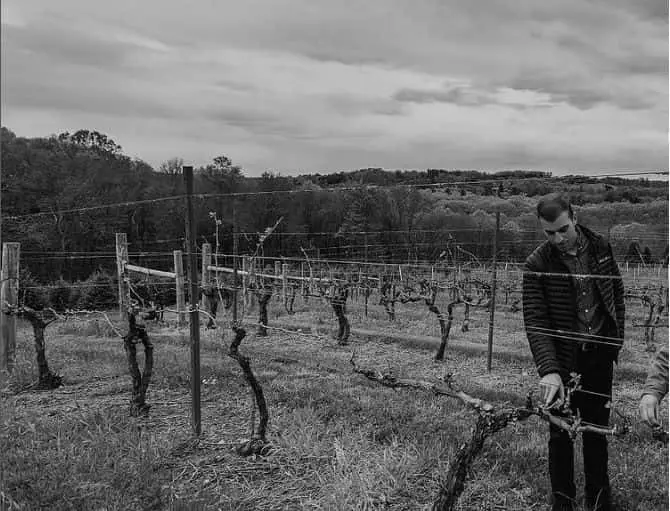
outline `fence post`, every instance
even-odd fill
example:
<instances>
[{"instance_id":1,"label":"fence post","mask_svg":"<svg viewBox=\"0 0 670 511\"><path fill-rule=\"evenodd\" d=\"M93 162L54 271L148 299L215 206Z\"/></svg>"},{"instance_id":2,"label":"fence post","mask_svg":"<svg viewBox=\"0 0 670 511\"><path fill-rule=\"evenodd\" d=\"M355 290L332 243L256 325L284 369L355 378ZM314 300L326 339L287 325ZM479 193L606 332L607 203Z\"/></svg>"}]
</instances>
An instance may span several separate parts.
<instances>
[{"instance_id":1,"label":"fence post","mask_svg":"<svg viewBox=\"0 0 670 511\"><path fill-rule=\"evenodd\" d=\"M237 329L238 325L239 313L238 306L239 290L238 281L239 277L238 273L239 263L239 235L237 219L237 200L233 196L232 201L233 231L233 300L232 305L233 327Z\"/></svg>"},{"instance_id":2,"label":"fence post","mask_svg":"<svg viewBox=\"0 0 670 511\"><path fill-rule=\"evenodd\" d=\"M245 291L246 295L246 307L250 310L254 308L254 303L252 298L252 294L249 290L250 285L256 283L256 260L251 256L244 256L247 262L246 267L248 273L247 278L247 287Z\"/></svg>"},{"instance_id":3,"label":"fence post","mask_svg":"<svg viewBox=\"0 0 670 511\"><path fill-rule=\"evenodd\" d=\"M283 300L284 304L287 304L288 297L287 280L287 270L288 264L284 263L281 268L282 272L281 274L282 278L282 288Z\"/></svg>"},{"instance_id":4,"label":"fence post","mask_svg":"<svg viewBox=\"0 0 670 511\"><path fill-rule=\"evenodd\" d=\"M493 335L495 310L496 298L497 276L497 251L500 222L500 213L499 210L496 214L496 227L493 244L492 279L491 292L490 313L488 339L487 366L487 370L490 374L492 365Z\"/></svg>"},{"instance_id":5,"label":"fence post","mask_svg":"<svg viewBox=\"0 0 670 511\"><path fill-rule=\"evenodd\" d=\"M208 268L211 264L212 255L211 250L211 243L203 243L202 248L202 256L201 279L202 296L201 297L202 306L205 311L209 312L210 306L209 298L205 292L210 286L212 281L211 272Z\"/></svg>"},{"instance_id":6,"label":"fence post","mask_svg":"<svg viewBox=\"0 0 670 511\"><path fill-rule=\"evenodd\" d=\"M248 273L249 271L249 262L247 256L241 256L241 261L242 277L241 275L242 292L241 301L243 310L242 315L244 315L244 311L248 310L248 297L247 288L249 281Z\"/></svg>"},{"instance_id":7,"label":"fence post","mask_svg":"<svg viewBox=\"0 0 670 511\"><path fill-rule=\"evenodd\" d=\"M12 242L2 244L2 266L0 274L2 281L0 289L0 301L3 311L0 315L0 332L2 336L0 340L0 373L6 372L8 374L12 373L15 363L16 339L16 316L4 313L5 304L12 306L18 306L19 271L20 251L20 243Z\"/></svg>"},{"instance_id":8,"label":"fence post","mask_svg":"<svg viewBox=\"0 0 670 511\"><path fill-rule=\"evenodd\" d=\"M313 269L310 264L309 269L309 278L308 295L314 296L315 294L315 287ZM306 303L307 301L307 296L305 301Z\"/></svg>"},{"instance_id":9,"label":"fence post","mask_svg":"<svg viewBox=\"0 0 670 511\"><path fill-rule=\"evenodd\" d=\"M360 265L359 264L358 271L358 283L356 289L356 299L359 304L360 302L360 297L362 286L362 269Z\"/></svg>"},{"instance_id":10,"label":"fence post","mask_svg":"<svg viewBox=\"0 0 670 511\"><path fill-rule=\"evenodd\" d=\"M118 298L120 318L124 324L127 322L128 316L128 297L125 265L128 259L128 250L127 237L126 233L116 233L116 258L117 266L118 288Z\"/></svg>"},{"instance_id":11,"label":"fence post","mask_svg":"<svg viewBox=\"0 0 670 511\"><path fill-rule=\"evenodd\" d=\"M173 251L175 273L176 275L176 302L178 313L178 326L184 326L186 321L185 302L184 281L183 260L182 251L180 250Z\"/></svg>"},{"instance_id":12,"label":"fence post","mask_svg":"<svg viewBox=\"0 0 670 511\"><path fill-rule=\"evenodd\" d=\"M301 293L302 298L303 296L303 301L306 302L305 291L304 270L304 263L300 262L300 273L301 281L300 279Z\"/></svg>"},{"instance_id":13,"label":"fence post","mask_svg":"<svg viewBox=\"0 0 670 511\"><path fill-rule=\"evenodd\" d=\"M194 210L192 199L193 191L193 168L189 166L183 166L183 170L186 192L185 236L187 252L187 265L189 284L189 317L191 344L191 386L192 408L192 425L195 435L199 436L201 432L200 367L200 346L198 290L196 240L197 235Z\"/></svg>"}]
</instances>

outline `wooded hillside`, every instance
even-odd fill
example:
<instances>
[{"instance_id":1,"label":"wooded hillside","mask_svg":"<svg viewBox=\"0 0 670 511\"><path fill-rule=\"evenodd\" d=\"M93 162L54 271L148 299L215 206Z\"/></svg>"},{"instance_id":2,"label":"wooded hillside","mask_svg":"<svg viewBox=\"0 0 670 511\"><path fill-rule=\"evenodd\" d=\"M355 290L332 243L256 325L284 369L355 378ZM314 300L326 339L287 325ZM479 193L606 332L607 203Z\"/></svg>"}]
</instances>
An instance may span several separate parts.
<instances>
[{"instance_id":1,"label":"wooded hillside","mask_svg":"<svg viewBox=\"0 0 670 511\"><path fill-rule=\"evenodd\" d=\"M491 174L472 170L402 170L362 169L323 175L282 176L269 170L260 177L245 177L244 170L222 155L204 167L196 168L195 193L210 195L196 200L198 242L215 243L215 226L210 211L221 219L219 252L233 252L233 208L240 237L240 254L254 250L260 233L283 217L273 236L264 243L264 256L304 257L303 248L311 257L396 262L439 259L449 247L459 247L483 261L491 257L496 210L501 212L500 260L521 261L541 238L534 212L537 196L561 189L571 194L582 222L609 236L619 256L634 261L668 261L668 182L644 179L594 178L580 175L556 177L544 172L506 171ZM23 265L40 281L84 279L98 268L114 271L114 259L102 256L114 253L114 232L127 232L131 252L147 256L180 247L184 234L183 199L155 200L184 194L180 159L172 158L155 170L145 162L124 156L121 147L102 133L84 130L41 138L23 138L2 127L2 241L21 241ZM129 203L102 209L99 205ZM460 251L452 257L470 258Z\"/></svg>"}]
</instances>

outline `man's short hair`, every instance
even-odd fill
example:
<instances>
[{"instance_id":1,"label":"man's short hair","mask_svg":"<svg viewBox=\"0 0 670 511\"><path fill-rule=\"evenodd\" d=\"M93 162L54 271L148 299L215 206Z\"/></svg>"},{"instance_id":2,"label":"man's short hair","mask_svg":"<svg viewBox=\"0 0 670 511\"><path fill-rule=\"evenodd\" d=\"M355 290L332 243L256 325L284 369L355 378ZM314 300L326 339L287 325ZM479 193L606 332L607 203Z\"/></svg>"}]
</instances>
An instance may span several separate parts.
<instances>
[{"instance_id":1,"label":"man's short hair","mask_svg":"<svg viewBox=\"0 0 670 511\"><path fill-rule=\"evenodd\" d=\"M554 222L563 212L567 211L570 219L574 219L574 213L569 198L565 195L561 193L554 193L544 196L540 199L537 205L537 216L549 222Z\"/></svg>"}]
</instances>

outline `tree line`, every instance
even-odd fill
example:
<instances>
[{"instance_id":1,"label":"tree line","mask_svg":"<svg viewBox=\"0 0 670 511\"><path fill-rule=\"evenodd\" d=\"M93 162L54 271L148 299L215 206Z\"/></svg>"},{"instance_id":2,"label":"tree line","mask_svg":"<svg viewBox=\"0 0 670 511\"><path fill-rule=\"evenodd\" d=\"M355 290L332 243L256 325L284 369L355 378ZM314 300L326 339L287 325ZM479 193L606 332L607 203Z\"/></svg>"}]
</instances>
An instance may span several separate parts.
<instances>
[{"instance_id":1,"label":"tree line","mask_svg":"<svg viewBox=\"0 0 670 511\"><path fill-rule=\"evenodd\" d=\"M647 262L667 260L668 183L646 179L594 178L579 175L556 177L546 172L509 171L488 173L472 170L387 170L372 168L332 173L284 176L270 169L258 177L250 177L223 154L195 170L195 193L209 195L195 200L198 241L215 244L217 229L220 253L232 253L236 231L240 253L252 253L262 232L282 217L273 235L263 244L263 255L270 257L303 257L391 262L489 260L492 255L496 211L501 214L498 260L521 261L541 238L533 209L538 195L560 190L570 193L584 222L610 236L622 257ZM144 161L124 155L122 147L103 133L87 130L35 138L21 137L2 126L1 140L2 188L2 241L20 241L22 249L22 264L37 282L85 280L98 269L114 274L114 233L127 232L131 254L143 254L148 266L170 270L171 257L150 257L181 248L184 235L184 200L150 201L185 193L181 172L184 161L177 157L166 160L156 170ZM130 203L101 209L97 206L117 203ZM209 212L215 212L221 221L217 226Z\"/></svg>"}]
</instances>

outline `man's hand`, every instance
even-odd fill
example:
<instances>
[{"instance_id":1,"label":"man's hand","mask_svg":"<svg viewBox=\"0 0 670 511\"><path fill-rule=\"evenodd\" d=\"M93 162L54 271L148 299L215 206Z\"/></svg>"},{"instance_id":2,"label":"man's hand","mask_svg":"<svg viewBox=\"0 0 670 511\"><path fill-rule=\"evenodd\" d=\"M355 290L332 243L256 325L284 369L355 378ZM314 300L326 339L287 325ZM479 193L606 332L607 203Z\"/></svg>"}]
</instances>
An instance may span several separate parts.
<instances>
[{"instance_id":1,"label":"man's hand","mask_svg":"<svg viewBox=\"0 0 670 511\"><path fill-rule=\"evenodd\" d=\"M642 420L650 426L659 426L658 417L659 402L657 397L652 394L646 394L642 396L639 406L640 416Z\"/></svg>"},{"instance_id":2,"label":"man's hand","mask_svg":"<svg viewBox=\"0 0 670 511\"><path fill-rule=\"evenodd\" d=\"M562 380L558 373L549 373L540 379L540 385L544 402L546 407L551 406L558 395L558 400L556 404L561 405L565 397L565 392Z\"/></svg>"}]
</instances>

